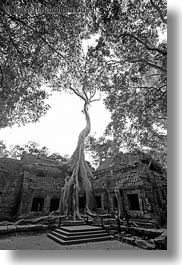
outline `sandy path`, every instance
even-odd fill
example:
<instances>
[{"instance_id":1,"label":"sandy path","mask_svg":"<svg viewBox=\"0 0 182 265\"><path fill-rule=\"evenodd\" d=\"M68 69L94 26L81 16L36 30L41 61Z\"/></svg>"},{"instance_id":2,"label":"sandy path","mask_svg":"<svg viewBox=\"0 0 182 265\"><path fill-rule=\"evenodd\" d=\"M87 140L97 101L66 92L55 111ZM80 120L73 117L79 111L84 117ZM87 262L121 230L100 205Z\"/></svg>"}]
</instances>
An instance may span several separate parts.
<instances>
[{"instance_id":1,"label":"sandy path","mask_svg":"<svg viewBox=\"0 0 182 265\"><path fill-rule=\"evenodd\" d=\"M13 236L1 239L0 240L0 250L17 250L21 249L28 250L125 250L138 249L129 245L113 240L102 242L98 242L86 243L75 245L62 246L48 238L46 234L42 234L38 235L33 235Z\"/></svg>"}]
</instances>

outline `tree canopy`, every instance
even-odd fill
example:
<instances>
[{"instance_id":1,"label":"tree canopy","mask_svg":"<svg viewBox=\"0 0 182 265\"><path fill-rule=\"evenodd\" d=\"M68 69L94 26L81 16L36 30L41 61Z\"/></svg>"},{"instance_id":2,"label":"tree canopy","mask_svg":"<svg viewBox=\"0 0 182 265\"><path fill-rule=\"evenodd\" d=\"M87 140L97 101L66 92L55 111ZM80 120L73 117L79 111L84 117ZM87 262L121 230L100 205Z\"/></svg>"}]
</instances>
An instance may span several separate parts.
<instances>
[{"instance_id":1,"label":"tree canopy","mask_svg":"<svg viewBox=\"0 0 182 265\"><path fill-rule=\"evenodd\" d=\"M0 114L0 127L4 127L9 126L15 123L24 123L32 121L36 121L47 111L48 107L45 102L47 94L41 87L42 84L50 84L51 79L57 74L58 69L66 67L71 71L71 61L74 60L74 54L79 54L80 50L80 41L82 33L87 24L85 16L84 7L79 1L72 1L68 0L62 1L21 1L17 0L15 1L0 1Z\"/></svg>"},{"instance_id":2,"label":"tree canopy","mask_svg":"<svg viewBox=\"0 0 182 265\"><path fill-rule=\"evenodd\" d=\"M167 9L165 0L145 0L141 1L133 0L99 0L83 1L79 0L47 1L28 1L22 0L10 1L1 1L0 10L0 115L0 128L10 126L15 123L24 124L31 121L36 121L47 111L48 107L45 100L49 94L42 88L43 84L50 87L54 90L66 90L74 93L83 99L87 97L93 100L98 91L105 92L105 105L111 113L112 122L107 127L106 133L113 136L116 146L130 150L134 148L146 148L155 149L163 153L166 152L167 89L167 44L163 36L166 32L167 20ZM83 41L96 34L99 38L96 44L89 47L85 54L83 50Z\"/></svg>"},{"instance_id":3,"label":"tree canopy","mask_svg":"<svg viewBox=\"0 0 182 265\"><path fill-rule=\"evenodd\" d=\"M96 26L100 31L101 36L96 47L90 49L90 53L97 58L100 64L102 63L106 70L102 78L102 89L106 94L105 103L112 115L111 117L112 121L107 128L106 133L113 136L117 146L129 150L136 148L141 149L148 148L159 152L166 153L167 106L167 45L165 35L166 33L167 21L166 17L167 13L166 1L125 1L125 9L120 3L120 1L107 1L97 1L97 15L95 20Z\"/></svg>"}]
</instances>

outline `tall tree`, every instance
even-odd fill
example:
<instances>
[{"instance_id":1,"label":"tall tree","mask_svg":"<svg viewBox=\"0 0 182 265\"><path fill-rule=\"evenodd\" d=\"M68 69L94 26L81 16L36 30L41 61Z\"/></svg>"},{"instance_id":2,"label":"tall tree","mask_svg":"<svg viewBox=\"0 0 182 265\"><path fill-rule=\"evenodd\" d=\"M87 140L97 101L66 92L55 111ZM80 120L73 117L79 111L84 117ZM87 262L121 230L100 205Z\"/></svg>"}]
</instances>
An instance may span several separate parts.
<instances>
[{"instance_id":1,"label":"tall tree","mask_svg":"<svg viewBox=\"0 0 182 265\"><path fill-rule=\"evenodd\" d=\"M123 1L116 0L112 1L107 0L95 1L95 27L100 33L100 38L96 47L90 49L90 53L97 58L100 64L102 63L106 70L106 75L102 77L102 89L106 94L105 103L111 114L112 121L107 128L107 133L112 135L118 146L129 150L135 148L143 149L147 147L162 153L166 153L167 106L167 45L165 37L167 24L167 12L166 1L149 1L137 1L133 0Z\"/></svg>"},{"instance_id":2,"label":"tall tree","mask_svg":"<svg viewBox=\"0 0 182 265\"><path fill-rule=\"evenodd\" d=\"M143 121L143 112L147 110L146 103L151 110L151 121L156 113L165 114L165 105L160 102L165 102L166 90L165 76L166 70L166 43L159 43L159 29L165 19L165 8L164 1L158 1L158 5L152 1L124 1L124 7L119 0L83 1L79 0L49 1L3 1L0 8L1 18L2 39L0 43L2 58L0 62L1 66L1 80L3 94L7 85L10 95L16 95L16 101L10 101L11 114L17 114L20 120L27 113L29 118L29 105L34 112L35 108L31 105L34 100L34 93L40 93L36 102L41 101L36 105L39 111L35 111L40 116L45 109L42 105L42 99L46 97L46 93L41 92L40 87L43 83L58 91L65 90L75 94L83 101L83 111L86 121L86 125L79 136L76 149L69 161L64 164L68 170L69 174L65 181L65 185L63 189L63 199L65 207L65 213L68 214L68 201L71 195L71 187L73 186L74 217L80 218L78 202L78 195L80 188L86 192L86 211L91 214L90 207L90 202L92 187L91 183L92 173L85 160L84 153L84 142L90 131L91 126L88 108L90 103L94 101L98 90L108 93L106 104L112 113L113 122L109 128L114 132L115 139L122 139L123 131L127 119L134 125L142 126L140 121ZM82 39L96 33L101 35L96 47L90 47L85 55L82 49ZM20 102L28 90L30 97L26 100L27 104ZM24 109L21 116L21 111L15 111L14 102ZM150 83L150 96L146 93L149 79ZM5 117L7 121L11 120L11 115ZM155 78L150 79L149 75L154 75ZM155 103L152 96L155 95ZM3 110L7 108L5 104Z\"/></svg>"}]
</instances>

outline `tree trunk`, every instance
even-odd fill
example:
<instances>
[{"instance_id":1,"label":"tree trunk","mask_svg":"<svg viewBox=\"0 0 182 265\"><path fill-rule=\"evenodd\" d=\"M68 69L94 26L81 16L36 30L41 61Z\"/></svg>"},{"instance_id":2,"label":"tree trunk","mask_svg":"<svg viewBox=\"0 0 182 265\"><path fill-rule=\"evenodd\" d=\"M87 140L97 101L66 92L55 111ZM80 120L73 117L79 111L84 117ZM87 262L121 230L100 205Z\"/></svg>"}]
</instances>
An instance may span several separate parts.
<instances>
[{"instance_id":1,"label":"tree trunk","mask_svg":"<svg viewBox=\"0 0 182 265\"><path fill-rule=\"evenodd\" d=\"M121 194L119 188L116 187L115 189L115 193L118 204L118 215L120 219L121 217L121 220L124 216L124 208L122 199Z\"/></svg>"},{"instance_id":2,"label":"tree trunk","mask_svg":"<svg viewBox=\"0 0 182 265\"><path fill-rule=\"evenodd\" d=\"M72 203L73 207L73 215L74 219L78 218L81 219L81 216L79 210L79 191L82 189L86 194L86 212L91 214L90 207L90 201L92 189L92 185L89 178L93 177L92 173L88 165L85 160L84 149L84 143L86 138L90 132L91 129L90 118L88 111L88 104L85 100L84 108L84 112L86 120L86 125L79 135L78 140L77 146L71 158L66 165L71 173L69 177L66 178L64 187L63 188L62 200L64 207L64 214L68 216L69 212L69 199L71 195L71 187L73 184L73 199Z\"/></svg>"}]
</instances>

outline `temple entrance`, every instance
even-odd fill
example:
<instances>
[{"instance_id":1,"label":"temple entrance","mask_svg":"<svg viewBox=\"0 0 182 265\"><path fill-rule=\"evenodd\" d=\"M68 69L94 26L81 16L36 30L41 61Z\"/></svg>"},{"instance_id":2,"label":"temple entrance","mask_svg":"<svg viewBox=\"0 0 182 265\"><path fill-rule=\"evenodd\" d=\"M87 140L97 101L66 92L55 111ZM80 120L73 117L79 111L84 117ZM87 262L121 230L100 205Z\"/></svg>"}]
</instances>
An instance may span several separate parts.
<instances>
[{"instance_id":1,"label":"temple entrance","mask_svg":"<svg viewBox=\"0 0 182 265\"><path fill-rule=\"evenodd\" d=\"M80 213L82 213L83 215L84 211L86 202L85 197L84 195L80 195L79 198L79 207Z\"/></svg>"},{"instance_id":2,"label":"temple entrance","mask_svg":"<svg viewBox=\"0 0 182 265\"><path fill-rule=\"evenodd\" d=\"M34 197L32 203L31 211L39 212L43 211L44 202L44 198Z\"/></svg>"},{"instance_id":3,"label":"temple entrance","mask_svg":"<svg viewBox=\"0 0 182 265\"><path fill-rule=\"evenodd\" d=\"M50 204L50 212L55 211L57 211L59 207L59 199L57 198L52 198Z\"/></svg>"},{"instance_id":4,"label":"temple entrance","mask_svg":"<svg viewBox=\"0 0 182 265\"><path fill-rule=\"evenodd\" d=\"M140 210L139 203L138 194L127 194L129 206L129 210L133 210L138 211Z\"/></svg>"}]
</instances>

